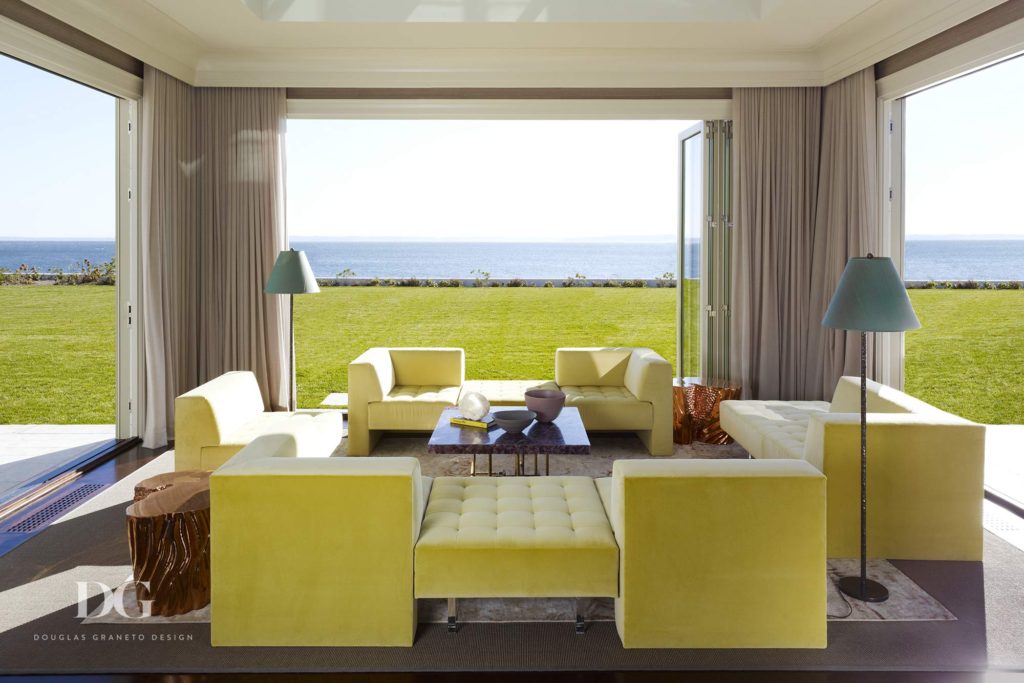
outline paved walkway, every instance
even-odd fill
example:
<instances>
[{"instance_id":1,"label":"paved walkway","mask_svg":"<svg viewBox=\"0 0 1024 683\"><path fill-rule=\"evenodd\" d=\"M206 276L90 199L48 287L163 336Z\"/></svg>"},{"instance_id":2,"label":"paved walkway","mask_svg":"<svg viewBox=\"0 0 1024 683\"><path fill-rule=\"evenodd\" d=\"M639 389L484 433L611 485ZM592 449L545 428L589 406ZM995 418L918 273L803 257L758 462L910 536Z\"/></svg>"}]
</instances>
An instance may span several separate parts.
<instances>
[{"instance_id":1,"label":"paved walkway","mask_svg":"<svg viewBox=\"0 0 1024 683\"><path fill-rule=\"evenodd\" d=\"M986 459L985 484L992 490L1016 503L1019 507L1024 507L1024 425L989 425L986 431Z\"/></svg>"},{"instance_id":2,"label":"paved walkway","mask_svg":"<svg viewBox=\"0 0 1024 683\"><path fill-rule=\"evenodd\" d=\"M49 471L70 463L104 442L115 438L114 425L0 425L0 500L5 499L23 484Z\"/></svg>"}]
</instances>

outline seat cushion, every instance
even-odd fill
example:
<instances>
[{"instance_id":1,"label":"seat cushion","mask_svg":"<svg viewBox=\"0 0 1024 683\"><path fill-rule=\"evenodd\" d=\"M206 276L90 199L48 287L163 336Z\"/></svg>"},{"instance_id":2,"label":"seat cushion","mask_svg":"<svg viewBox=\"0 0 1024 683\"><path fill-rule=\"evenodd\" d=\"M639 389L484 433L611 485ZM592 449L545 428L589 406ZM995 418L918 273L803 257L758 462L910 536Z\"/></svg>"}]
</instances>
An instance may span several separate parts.
<instances>
[{"instance_id":1,"label":"seat cushion","mask_svg":"<svg viewBox=\"0 0 1024 683\"><path fill-rule=\"evenodd\" d=\"M463 383L460 393L459 398L470 392L476 392L485 396L492 406L519 406L524 405L526 391L532 389L560 389L553 381L535 380L472 380Z\"/></svg>"},{"instance_id":2,"label":"seat cushion","mask_svg":"<svg viewBox=\"0 0 1024 683\"><path fill-rule=\"evenodd\" d=\"M218 468L244 447L260 436L275 434L294 435L296 442L296 451L300 457L329 457L340 444L343 434L343 419L340 411L331 410L321 411L305 410L294 412L265 412L247 421L230 433L223 434L221 445L201 448L200 465L202 469L211 470Z\"/></svg>"},{"instance_id":3,"label":"seat cushion","mask_svg":"<svg viewBox=\"0 0 1024 683\"><path fill-rule=\"evenodd\" d=\"M368 425L370 429L385 430L398 430L429 431L433 430L444 408L456 405L459 393L460 386L410 385L398 385L382 401L368 403Z\"/></svg>"},{"instance_id":4,"label":"seat cushion","mask_svg":"<svg viewBox=\"0 0 1024 683\"><path fill-rule=\"evenodd\" d=\"M416 551L416 597L533 597L616 596L618 581L618 549L594 481L586 477L503 477L499 478L441 477L434 480Z\"/></svg>"},{"instance_id":5,"label":"seat cushion","mask_svg":"<svg viewBox=\"0 0 1024 683\"><path fill-rule=\"evenodd\" d=\"M650 429L653 423L653 407L648 401L641 401L623 386L584 385L580 386L569 385L559 387L566 395L566 405L578 408L583 422L587 430L639 430Z\"/></svg>"},{"instance_id":6,"label":"seat cushion","mask_svg":"<svg viewBox=\"0 0 1024 683\"><path fill-rule=\"evenodd\" d=\"M792 458L803 459L808 425L811 415L828 413L829 403L821 401L770 401L734 400L721 402L720 410L722 428L756 458Z\"/></svg>"}]
</instances>

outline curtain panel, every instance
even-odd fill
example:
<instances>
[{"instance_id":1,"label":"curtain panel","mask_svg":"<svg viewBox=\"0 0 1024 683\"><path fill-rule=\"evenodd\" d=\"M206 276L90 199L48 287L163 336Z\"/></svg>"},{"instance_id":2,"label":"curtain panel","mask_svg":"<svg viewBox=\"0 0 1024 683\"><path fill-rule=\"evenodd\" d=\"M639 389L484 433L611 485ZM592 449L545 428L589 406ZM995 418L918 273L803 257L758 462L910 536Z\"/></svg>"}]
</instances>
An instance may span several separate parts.
<instances>
[{"instance_id":1,"label":"curtain panel","mask_svg":"<svg viewBox=\"0 0 1024 683\"><path fill-rule=\"evenodd\" d=\"M840 376L859 373L859 335L823 329L821 321L848 258L878 248L875 128L875 81L870 68L824 88L755 88L734 90L734 199L732 335L731 354L733 381L742 385L745 399L828 400Z\"/></svg>"},{"instance_id":2,"label":"curtain panel","mask_svg":"<svg viewBox=\"0 0 1024 683\"><path fill-rule=\"evenodd\" d=\"M147 65L143 83L141 190L143 265L143 319L146 399L143 434L146 447L162 446L173 439L173 397L229 370L249 370L255 372L267 409L284 409L287 404L287 297L264 295L263 288L278 252L286 245L284 210L284 158L285 96L284 89L193 88Z\"/></svg>"}]
</instances>

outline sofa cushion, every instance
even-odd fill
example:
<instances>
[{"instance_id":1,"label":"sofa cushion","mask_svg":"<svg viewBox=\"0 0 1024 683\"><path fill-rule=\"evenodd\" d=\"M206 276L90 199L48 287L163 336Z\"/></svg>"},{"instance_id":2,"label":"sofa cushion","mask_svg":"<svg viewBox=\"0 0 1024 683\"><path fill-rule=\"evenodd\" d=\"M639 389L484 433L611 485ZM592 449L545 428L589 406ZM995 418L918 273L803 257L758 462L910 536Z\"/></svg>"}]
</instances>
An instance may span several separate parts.
<instances>
[{"instance_id":1,"label":"sofa cushion","mask_svg":"<svg viewBox=\"0 0 1024 683\"><path fill-rule=\"evenodd\" d=\"M544 597L613 596L617 594L618 550L595 484L589 477L507 477L497 478L441 477L434 480L416 551L416 597Z\"/></svg>"},{"instance_id":2,"label":"sofa cushion","mask_svg":"<svg viewBox=\"0 0 1024 683\"><path fill-rule=\"evenodd\" d=\"M756 458L803 458L807 432L810 415L828 413L829 404L822 401L773 401L734 400L721 402L720 411L722 428Z\"/></svg>"},{"instance_id":3,"label":"sofa cushion","mask_svg":"<svg viewBox=\"0 0 1024 683\"><path fill-rule=\"evenodd\" d=\"M498 406L524 406L525 391L532 389L560 389L553 381L535 380L471 380L463 383L459 396L459 400L469 392L476 392L485 396L491 405Z\"/></svg>"},{"instance_id":4,"label":"sofa cushion","mask_svg":"<svg viewBox=\"0 0 1024 683\"><path fill-rule=\"evenodd\" d=\"M459 393L459 386L413 385L401 385L396 387L381 401L368 404L368 423L369 429L429 431L434 429L441 413L444 408L456 405Z\"/></svg>"},{"instance_id":5,"label":"sofa cushion","mask_svg":"<svg viewBox=\"0 0 1024 683\"><path fill-rule=\"evenodd\" d=\"M579 385L559 386L566 395L566 405L578 408L585 427L589 430L635 430L650 429L653 419L653 409L651 403L637 399L625 386Z\"/></svg>"}]
</instances>

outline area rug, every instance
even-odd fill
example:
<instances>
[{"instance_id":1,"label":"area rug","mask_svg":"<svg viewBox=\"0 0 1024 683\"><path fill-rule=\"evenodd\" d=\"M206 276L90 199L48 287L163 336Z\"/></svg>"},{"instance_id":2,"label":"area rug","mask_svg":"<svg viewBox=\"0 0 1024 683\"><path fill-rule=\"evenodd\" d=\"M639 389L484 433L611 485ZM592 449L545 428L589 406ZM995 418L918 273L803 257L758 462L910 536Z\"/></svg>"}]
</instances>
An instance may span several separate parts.
<instances>
[{"instance_id":1,"label":"area rug","mask_svg":"<svg viewBox=\"0 0 1024 683\"><path fill-rule=\"evenodd\" d=\"M827 561L828 586L827 613L830 620L859 621L945 621L957 619L954 615L901 571L885 560L869 561L869 575L887 586L891 593L887 603L870 604L846 600L834 585L837 578L860 571L856 559L836 559ZM575 617L575 601L567 599L464 599L459 602L459 621L504 623L521 622L572 622ZM565 456L552 462L552 474L557 471L593 477L608 476L614 459L648 457L641 443L632 435L596 436L589 456ZM459 475L468 472L468 456L429 456L423 437L390 437L383 440L375 452L376 457L412 455L420 458L424 472L429 476ZM131 582L126 582L118 595L123 603L120 610L101 605L82 623L87 624L140 623L141 616ZM120 482L87 504L88 508L106 507L105 499L123 499L138 480L173 468L173 452L168 452L129 478ZM710 446L703 443L676 447L675 458L713 457L718 458L736 458L749 457L739 446ZM614 621L614 608L612 599L596 598L582 602L585 618L590 621ZM419 623L445 623L447 616L447 606L445 600L419 600ZM209 623L211 613L208 607L174 617L146 617L143 623ZM130 565L117 568L105 568L104 577L120 572L120 576L130 577ZM343 446L334 454L340 458L345 454Z\"/></svg>"}]
</instances>

